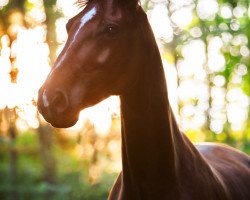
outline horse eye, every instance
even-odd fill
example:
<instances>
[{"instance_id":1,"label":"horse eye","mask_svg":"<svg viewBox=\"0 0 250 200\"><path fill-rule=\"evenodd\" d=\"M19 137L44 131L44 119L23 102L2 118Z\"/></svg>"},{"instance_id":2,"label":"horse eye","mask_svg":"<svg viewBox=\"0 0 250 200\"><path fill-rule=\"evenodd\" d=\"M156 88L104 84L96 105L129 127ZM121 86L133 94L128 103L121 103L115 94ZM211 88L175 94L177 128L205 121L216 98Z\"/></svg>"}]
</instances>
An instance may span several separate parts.
<instances>
[{"instance_id":1,"label":"horse eye","mask_svg":"<svg viewBox=\"0 0 250 200\"><path fill-rule=\"evenodd\" d=\"M119 31L118 27L117 26L112 24L111 26L111 24L106 27L106 32L111 35L114 35L118 33Z\"/></svg>"}]
</instances>

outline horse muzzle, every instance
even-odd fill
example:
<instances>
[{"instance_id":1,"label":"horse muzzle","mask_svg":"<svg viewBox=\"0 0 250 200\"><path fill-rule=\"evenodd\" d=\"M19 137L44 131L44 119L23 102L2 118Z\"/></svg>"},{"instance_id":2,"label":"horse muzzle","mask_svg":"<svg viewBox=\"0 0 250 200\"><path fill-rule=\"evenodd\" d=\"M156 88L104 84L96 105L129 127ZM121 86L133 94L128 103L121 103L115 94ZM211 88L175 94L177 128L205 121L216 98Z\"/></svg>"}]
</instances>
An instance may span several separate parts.
<instances>
[{"instance_id":1,"label":"horse muzzle","mask_svg":"<svg viewBox=\"0 0 250 200\"><path fill-rule=\"evenodd\" d=\"M56 89L53 91L49 91L42 87L39 91L38 98L37 106L39 111L45 119L45 120L49 122L52 126L60 128L66 128L71 126L75 124L77 120L77 116L71 116L73 112L69 112L69 99L66 92L65 91L60 89Z\"/></svg>"}]
</instances>

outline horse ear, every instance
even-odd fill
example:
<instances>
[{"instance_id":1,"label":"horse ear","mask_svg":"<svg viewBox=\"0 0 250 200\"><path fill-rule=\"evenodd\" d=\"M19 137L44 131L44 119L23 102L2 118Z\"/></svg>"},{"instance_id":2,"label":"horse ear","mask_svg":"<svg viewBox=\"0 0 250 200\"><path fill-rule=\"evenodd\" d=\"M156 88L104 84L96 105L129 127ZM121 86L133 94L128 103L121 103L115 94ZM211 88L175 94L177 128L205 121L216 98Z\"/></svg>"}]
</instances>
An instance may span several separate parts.
<instances>
[{"instance_id":1,"label":"horse ear","mask_svg":"<svg viewBox=\"0 0 250 200\"><path fill-rule=\"evenodd\" d=\"M140 0L119 0L119 2L126 6L128 8L134 10L132 9L137 9L139 6Z\"/></svg>"},{"instance_id":2,"label":"horse ear","mask_svg":"<svg viewBox=\"0 0 250 200\"><path fill-rule=\"evenodd\" d=\"M129 4L129 7L133 9L137 9L139 6L139 2L141 1L137 0L128 0Z\"/></svg>"}]
</instances>

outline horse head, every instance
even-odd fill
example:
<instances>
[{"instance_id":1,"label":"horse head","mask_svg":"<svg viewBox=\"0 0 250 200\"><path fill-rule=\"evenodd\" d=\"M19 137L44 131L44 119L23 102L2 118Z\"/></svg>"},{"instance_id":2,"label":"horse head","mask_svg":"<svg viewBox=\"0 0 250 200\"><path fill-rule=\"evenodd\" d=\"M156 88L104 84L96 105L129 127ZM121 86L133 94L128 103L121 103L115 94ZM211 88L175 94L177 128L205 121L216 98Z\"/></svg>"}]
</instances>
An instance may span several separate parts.
<instances>
[{"instance_id":1,"label":"horse head","mask_svg":"<svg viewBox=\"0 0 250 200\"><path fill-rule=\"evenodd\" d=\"M127 2L120 0L89 0L84 9L78 14L69 20L66 26L68 34L68 38L64 47L57 59L51 71L43 85L39 90L38 103L38 108L46 120L56 127L69 127L73 125L77 122L80 110L93 105L112 95L121 95L132 85L139 73L139 67L143 59L142 51L146 51L142 40L143 30L141 23L146 22L146 16L142 9L139 5L137 0L128 0Z\"/></svg>"}]
</instances>

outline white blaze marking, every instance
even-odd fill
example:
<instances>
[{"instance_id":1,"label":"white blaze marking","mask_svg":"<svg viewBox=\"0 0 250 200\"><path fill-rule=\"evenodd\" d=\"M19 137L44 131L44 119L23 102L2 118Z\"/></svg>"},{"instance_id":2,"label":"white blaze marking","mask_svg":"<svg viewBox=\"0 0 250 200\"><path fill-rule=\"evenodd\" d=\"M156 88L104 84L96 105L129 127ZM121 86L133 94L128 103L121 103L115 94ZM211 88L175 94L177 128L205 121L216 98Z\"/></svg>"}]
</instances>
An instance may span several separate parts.
<instances>
[{"instance_id":1,"label":"white blaze marking","mask_svg":"<svg viewBox=\"0 0 250 200\"><path fill-rule=\"evenodd\" d=\"M67 50L62 56L58 62L57 63L55 67L56 68L58 68L64 60L66 56ZM69 49L68 47L67 51ZM71 47L71 44L70 45Z\"/></svg>"},{"instance_id":2,"label":"white blaze marking","mask_svg":"<svg viewBox=\"0 0 250 200\"><path fill-rule=\"evenodd\" d=\"M73 37L73 40L72 40L64 54L60 59L56 65L55 68L58 68L65 59L66 57L67 52L75 41L76 37L81 29L83 28L85 24L91 20L96 14L97 10L96 11L96 7L94 7L90 10L81 18L79 27L78 28Z\"/></svg>"},{"instance_id":3,"label":"white blaze marking","mask_svg":"<svg viewBox=\"0 0 250 200\"><path fill-rule=\"evenodd\" d=\"M72 43L73 41L74 43L75 38L84 25L93 18L96 14L96 8L94 7L90 10L81 18L80 22L81 22L75 34L74 35Z\"/></svg>"},{"instance_id":4,"label":"white blaze marking","mask_svg":"<svg viewBox=\"0 0 250 200\"><path fill-rule=\"evenodd\" d=\"M110 50L109 49L105 49L105 50L101 52L97 59L97 62L101 64L105 62L109 56L110 52Z\"/></svg>"},{"instance_id":5,"label":"white blaze marking","mask_svg":"<svg viewBox=\"0 0 250 200\"><path fill-rule=\"evenodd\" d=\"M44 90L42 97L44 107L49 107L49 103L46 95L46 90Z\"/></svg>"}]
</instances>

